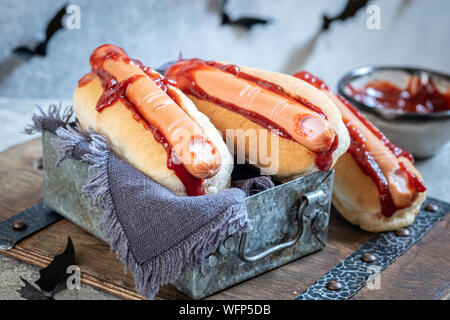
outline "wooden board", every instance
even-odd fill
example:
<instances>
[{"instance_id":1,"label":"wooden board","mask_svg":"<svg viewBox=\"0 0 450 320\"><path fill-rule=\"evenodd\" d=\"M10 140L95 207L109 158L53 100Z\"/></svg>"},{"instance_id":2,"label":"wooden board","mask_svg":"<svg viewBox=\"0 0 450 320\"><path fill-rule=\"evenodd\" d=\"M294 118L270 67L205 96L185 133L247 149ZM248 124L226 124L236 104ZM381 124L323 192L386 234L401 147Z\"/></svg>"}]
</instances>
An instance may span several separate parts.
<instances>
[{"instance_id":1,"label":"wooden board","mask_svg":"<svg viewBox=\"0 0 450 320\"><path fill-rule=\"evenodd\" d=\"M109 249L107 245L67 220L63 219L17 244L13 250L0 252L39 267L45 267L64 245L68 234L73 240L77 255L77 264L81 267L83 283L126 299L143 299L136 292L131 274L123 274L123 266ZM449 215L437 225L418 243L381 274L381 288L376 290L364 288L355 295L352 299L448 299L450 295L450 265L449 252L450 248ZM211 299L293 299L325 273L370 238L373 235L349 224L338 215L332 215L327 246L323 250L232 287L207 298ZM14 147L0 154L0 221L42 200L42 179L38 160L42 154L41 139L36 139L30 142ZM156 299L189 299L171 286L165 286L160 291Z\"/></svg>"}]
</instances>

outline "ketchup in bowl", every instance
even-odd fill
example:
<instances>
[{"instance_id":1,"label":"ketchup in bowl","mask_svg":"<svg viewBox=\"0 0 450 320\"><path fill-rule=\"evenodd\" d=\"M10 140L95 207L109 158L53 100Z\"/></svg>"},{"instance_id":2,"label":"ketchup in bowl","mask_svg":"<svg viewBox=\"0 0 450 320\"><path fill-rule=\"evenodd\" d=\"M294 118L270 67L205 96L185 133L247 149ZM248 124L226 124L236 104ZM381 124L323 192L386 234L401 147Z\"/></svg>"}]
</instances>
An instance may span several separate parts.
<instances>
[{"instance_id":1,"label":"ketchup in bowl","mask_svg":"<svg viewBox=\"0 0 450 320\"><path fill-rule=\"evenodd\" d=\"M391 142L421 159L432 157L450 141L450 74L425 69L420 67L390 66L363 66L351 70L338 81L338 93L348 100L388 137Z\"/></svg>"},{"instance_id":2,"label":"ketchup in bowl","mask_svg":"<svg viewBox=\"0 0 450 320\"><path fill-rule=\"evenodd\" d=\"M425 80L413 74L408 80L406 88L401 88L389 81L385 80L374 80L365 84L361 89L356 89L349 83L346 85L350 95L357 101L371 107L376 107L410 113L426 114L446 111L450 110L450 90L442 93L429 76Z\"/></svg>"}]
</instances>

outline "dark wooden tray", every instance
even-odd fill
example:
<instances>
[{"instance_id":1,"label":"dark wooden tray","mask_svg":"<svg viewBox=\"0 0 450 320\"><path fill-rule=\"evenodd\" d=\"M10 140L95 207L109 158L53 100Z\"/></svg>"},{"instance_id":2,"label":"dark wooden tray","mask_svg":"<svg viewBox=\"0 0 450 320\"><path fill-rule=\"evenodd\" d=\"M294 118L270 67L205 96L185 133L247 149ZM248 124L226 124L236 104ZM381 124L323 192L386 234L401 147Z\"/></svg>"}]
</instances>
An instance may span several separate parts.
<instances>
[{"instance_id":1,"label":"dark wooden tray","mask_svg":"<svg viewBox=\"0 0 450 320\"><path fill-rule=\"evenodd\" d=\"M136 293L132 277L123 273L123 266L105 244L67 220L63 219L17 244L15 248L9 251L0 251L1 253L40 267L46 266L64 245L68 234L72 237L77 253L77 264L81 267L83 283L126 299L143 299ZM416 244L381 274L381 289L375 290L363 288L352 299L450 299L450 261L448 257L450 248L450 234L449 230L450 214L445 219L439 223ZM334 211L331 217L327 247L321 251L239 284L209 297L208 299L293 299L335 265L369 239L373 235L349 224ZM0 153L0 221L7 218L42 200L42 177L39 167L39 159L42 153L41 139L37 139L17 146ZM156 299L189 299L171 286L165 286L160 291Z\"/></svg>"}]
</instances>

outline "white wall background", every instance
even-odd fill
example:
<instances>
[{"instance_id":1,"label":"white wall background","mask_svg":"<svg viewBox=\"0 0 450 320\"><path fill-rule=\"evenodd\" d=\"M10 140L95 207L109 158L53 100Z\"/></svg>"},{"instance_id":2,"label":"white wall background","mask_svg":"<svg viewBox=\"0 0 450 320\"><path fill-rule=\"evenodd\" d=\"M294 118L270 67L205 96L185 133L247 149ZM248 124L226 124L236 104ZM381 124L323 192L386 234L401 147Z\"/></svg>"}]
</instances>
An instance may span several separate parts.
<instances>
[{"instance_id":1,"label":"white wall background","mask_svg":"<svg viewBox=\"0 0 450 320\"><path fill-rule=\"evenodd\" d=\"M88 60L93 48L104 43L112 43L124 47L130 55L154 67L177 58L179 50L187 57L214 59L291 73L304 68L316 73L333 86L344 73L357 66L369 64L405 64L422 66L450 73L450 0L374 0L370 3L381 7L381 31L369 31L366 26L367 14L363 11L350 20L336 23L311 46L311 42L321 25L322 12L334 15L342 10L347 0L229 0L228 9L232 16L257 15L274 19L270 25L257 27L248 33L234 28L220 26L220 20L215 0L66 0L0 0L0 137L0 151L31 138L21 133L26 123L29 123L36 104L44 105L63 99L70 99L79 78L89 70ZM11 50L17 46L43 39L46 23L64 3L74 3L81 7L81 30L61 30L49 43L47 57L38 57L11 69ZM449 202L450 177L448 171L450 143L433 159L416 163L429 187L429 195ZM20 285L17 281L19 274L28 280L38 272L32 267L0 255L0 282L7 285L0 288L0 299L17 299ZM79 298L90 299L110 299L110 296L83 285ZM70 289L61 293L60 299L74 299ZM311 52L308 59L304 59L304 52Z\"/></svg>"},{"instance_id":2,"label":"white wall background","mask_svg":"<svg viewBox=\"0 0 450 320\"><path fill-rule=\"evenodd\" d=\"M61 30L50 41L47 57L36 57L14 69L11 73L2 72L0 86L0 96L27 98L71 98L78 79L89 70L88 59L94 47L104 43L112 43L124 47L130 55L152 66L158 66L166 61L176 59L180 51L187 57L200 57L206 59L215 59L277 71L294 72L304 68L318 74L333 86L344 73L357 66L368 64L403 64L424 66L450 73L450 18L450 0L374 0L370 3L381 7L381 30L370 30L366 27L367 13L362 9L355 18L333 24L332 29L319 37L314 47L308 46L321 25L321 16L323 12L333 15L341 11L347 0L230 0L227 8L232 16L253 15L271 18L273 23L265 26L257 26L249 32L227 26L221 26L216 0L183 0L113 1L71 0L81 8L81 30ZM7 59L13 47L43 39L46 23L64 2L55 0L0 0L0 61ZM308 59L301 58L304 50L312 52Z\"/></svg>"}]
</instances>

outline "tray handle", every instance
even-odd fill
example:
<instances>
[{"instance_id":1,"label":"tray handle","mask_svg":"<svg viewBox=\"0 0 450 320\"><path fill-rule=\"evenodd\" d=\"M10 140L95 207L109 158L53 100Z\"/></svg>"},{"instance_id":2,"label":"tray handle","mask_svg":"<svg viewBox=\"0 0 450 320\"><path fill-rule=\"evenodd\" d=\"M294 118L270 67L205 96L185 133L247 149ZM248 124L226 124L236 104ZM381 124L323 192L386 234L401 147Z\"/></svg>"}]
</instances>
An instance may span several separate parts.
<instances>
[{"instance_id":1,"label":"tray handle","mask_svg":"<svg viewBox=\"0 0 450 320\"><path fill-rule=\"evenodd\" d=\"M307 193L302 196L301 201L299 208L297 212L296 218L298 229L293 239L283 243L275 245L259 253L252 256L247 256L245 253L245 248L248 236L247 232L242 233L239 245L239 256L242 261L247 262L254 262L262 259L271 254L292 246L296 244L299 240L303 232L303 213L307 207L316 203L326 197L325 193L320 189L315 191Z\"/></svg>"}]
</instances>

